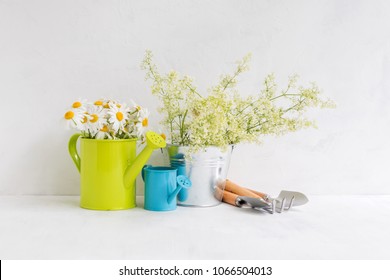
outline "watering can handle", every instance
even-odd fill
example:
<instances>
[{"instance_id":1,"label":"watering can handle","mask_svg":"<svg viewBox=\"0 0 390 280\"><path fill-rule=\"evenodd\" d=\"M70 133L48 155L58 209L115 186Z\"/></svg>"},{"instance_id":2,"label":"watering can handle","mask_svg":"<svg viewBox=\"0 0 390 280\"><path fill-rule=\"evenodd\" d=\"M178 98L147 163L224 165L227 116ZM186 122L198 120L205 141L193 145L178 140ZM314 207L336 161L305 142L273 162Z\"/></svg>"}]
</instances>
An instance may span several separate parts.
<instances>
[{"instance_id":1,"label":"watering can handle","mask_svg":"<svg viewBox=\"0 0 390 280\"><path fill-rule=\"evenodd\" d=\"M144 179L145 173L145 169L149 167L152 167L152 165L144 165L141 172L142 180L145 181L145 177Z\"/></svg>"},{"instance_id":2,"label":"watering can handle","mask_svg":"<svg viewBox=\"0 0 390 280\"><path fill-rule=\"evenodd\" d=\"M73 160L79 172L80 172L80 166L81 162L80 157L77 151L77 145L76 147L77 141L81 135L82 134L74 134L70 139L68 143L68 147L69 153Z\"/></svg>"}]
</instances>

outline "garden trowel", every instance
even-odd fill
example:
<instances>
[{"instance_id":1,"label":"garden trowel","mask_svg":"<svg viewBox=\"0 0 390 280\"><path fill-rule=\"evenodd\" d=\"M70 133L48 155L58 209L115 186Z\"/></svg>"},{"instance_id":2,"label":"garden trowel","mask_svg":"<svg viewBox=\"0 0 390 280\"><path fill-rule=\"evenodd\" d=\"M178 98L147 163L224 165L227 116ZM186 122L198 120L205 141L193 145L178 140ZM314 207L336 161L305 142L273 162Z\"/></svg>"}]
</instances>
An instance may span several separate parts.
<instances>
[{"instance_id":1,"label":"garden trowel","mask_svg":"<svg viewBox=\"0 0 390 280\"><path fill-rule=\"evenodd\" d=\"M238 185L229 180L226 180L225 189L223 192L223 201L232 205L240 207L250 207L255 209L264 210L270 213L281 212L289 210L292 206L298 206L306 204L308 202L308 198L303 193L294 191L290 191L284 190L279 193L278 197L274 198L271 197L267 194L257 191L245 188Z\"/></svg>"}]
</instances>

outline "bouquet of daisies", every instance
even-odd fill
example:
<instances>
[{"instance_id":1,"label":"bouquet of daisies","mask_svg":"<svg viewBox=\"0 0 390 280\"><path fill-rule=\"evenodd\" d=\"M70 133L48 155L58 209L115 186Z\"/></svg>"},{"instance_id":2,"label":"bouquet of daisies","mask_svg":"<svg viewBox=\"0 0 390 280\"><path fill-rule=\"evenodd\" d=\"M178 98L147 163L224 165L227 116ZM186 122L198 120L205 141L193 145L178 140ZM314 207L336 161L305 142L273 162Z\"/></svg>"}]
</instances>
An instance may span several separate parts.
<instances>
[{"instance_id":1,"label":"bouquet of daisies","mask_svg":"<svg viewBox=\"0 0 390 280\"><path fill-rule=\"evenodd\" d=\"M121 139L138 138L142 140L145 132L148 126L149 111L145 108L143 108L132 101L130 105L113 100L99 99L92 103L85 100L79 100L74 102L64 115L64 118L68 126L80 131L80 132L84 138L98 139Z\"/></svg>"}]
</instances>

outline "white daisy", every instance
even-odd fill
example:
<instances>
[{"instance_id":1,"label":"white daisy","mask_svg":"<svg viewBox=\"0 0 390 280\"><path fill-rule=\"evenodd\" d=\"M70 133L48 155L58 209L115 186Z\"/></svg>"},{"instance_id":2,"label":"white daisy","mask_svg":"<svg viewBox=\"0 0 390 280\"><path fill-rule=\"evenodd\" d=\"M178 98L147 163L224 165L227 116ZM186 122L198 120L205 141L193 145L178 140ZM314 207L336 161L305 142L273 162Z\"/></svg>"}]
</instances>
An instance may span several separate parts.
<instances>
[{"instance_id":1,"label":"white daisy","mask_svg":"<svg viewBox=\"0 0 390 280\"><path fill-rule=\"evenodd\" d=\"M128 116L129 108L124 104L122 105L118 103L110 102L112 103L109 103L110 107L107 112L108 116L108 120L109 124L111 124L112 127L116 134L119 130L124 130L124 127L128 118Z\"/></svg>"},{"instance_id":2,"label":"white daisy","mask_svg":"<svg viewBox=\"0 0 390 280\"><path fill-rule=\"evenodd\" d=\"M96 106L100 106L102 107L107 103L103 100L105 99L100 99L96 100L93 104Z\"/></svg>"},{"instance_id":3,"label":"white daisy","mask_svg":"<svg viewBox=\"0 0 390 280\"><path fill-rule=\"evenodd\" d=\"M74 109L70 109L64 114L64 118L66 122L66 124L68 128L70 127L75 128L79 130L84 130L85 126L86 116L81 110Z\"/></svg>"},{"instance_id":4,"label":"white daisy","mask_svg":"<svg viewBox=\"0 0 390 280\"><path fill-rule=\"evenodd\" d=\"M85 112L86 110L87 105L87 101L84 99L77 99L74 103L73 101L72 108L74 110L81 110L79 111Z\"/></svg>"},{"instance_id":5,"label":"white daisy","mask_svg":"<svg viewBox=\"0 0 390 280\"><path fill-rule=\"evenodd\" d=\"M104 98L101 98L97 100L94 103L94 105L101 106L105 109L109 109L110 107L110 105L116 104L120 104L117 101Z\"/></svg>"},{"instance_id":6,"label":"white daisy","mask_svg":"<svg viewBox=\"0 0 390 280\"><path fill-rule=\"evenodd\" d=\"M130 101L132 105L132 111L138 112L142 110L142 107L138 104L132 100Z\"/></svg>"},{"instance_id":7,"label":"white daisy","mask_svg":"<svg viewBox=\"0 0 390 280\"><path fill-rule=\"evenodd\" d=\"M146 109L140 109L138 117L138 119L135 125L137 132L138 137L140 137L143 135L149 124L149 111Z\"/></svg>"},{"instance_id":8,"label":"white daisy","mask_svg":"<svg viewBox=\"0 0 390 280\"><path fill-rule=\"evenodd\" d=\"M77 128L86 138L107 139L120 139L138 137L142 139L144 131L148 126L148 121L149 111L143 108L132 101L130 101L132 105L128 106L115 100L104 98L99 98L93 102L89 102L79 99L73 103L70 109L63 115L68 127Z\"/></svg>"},{"instance_id":9,"label":"white daisy","mask_svg":"<svg viewBox=\"0 0 390 280\"><path fill-rule=\"evenodd\" d=\"M98 139L113 139L113 138L109 130L109 129L108 125L103 125L103 127L95 134L95 138Z\"/></svg>"},{"instance_id":10,"label":"white daisy","mask_svg":"<svg viewBox=\"0 0 390 280\"><path fill-rule=\"evenodd\" d=\"M106 110L101 106L97 106L93 105L88 107L88 122L86 123L86 127L92 135L94 135L100 131L103 127L103 126L107 124L106 114Z\"/></svg>"}]
</instances>

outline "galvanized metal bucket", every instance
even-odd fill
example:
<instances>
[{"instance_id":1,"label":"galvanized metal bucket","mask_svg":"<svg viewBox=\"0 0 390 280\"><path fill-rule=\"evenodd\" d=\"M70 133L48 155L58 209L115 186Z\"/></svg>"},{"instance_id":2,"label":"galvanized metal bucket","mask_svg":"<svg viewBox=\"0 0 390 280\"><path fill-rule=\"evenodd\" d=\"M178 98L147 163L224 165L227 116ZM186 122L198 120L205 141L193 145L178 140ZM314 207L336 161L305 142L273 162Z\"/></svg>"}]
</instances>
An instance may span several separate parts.
<instances>
[{"instance_id":1,"label":"galvanized metal bucket","mask_svg":"<svg viewBox=\"0 0 390 280\"><path fill-rule=\"evenodd\" d=\"M224 189L230 163L231 156L234 146L230 146L225 150L215 147L209 147L206 149L195 153L191 153L189 147L185 146L167 145L164 152L165 156L165 163L178 169L178 175L185 175L191 180L192 184L191 188L180 191L177 198L178 205L185 206L202 207L215 206L221 203L222 199L222 192L216 190L222 190Z\"/></svg>"}]
</instances>

